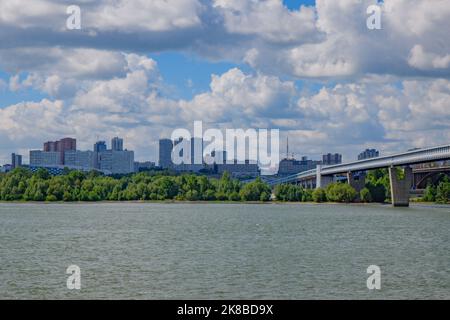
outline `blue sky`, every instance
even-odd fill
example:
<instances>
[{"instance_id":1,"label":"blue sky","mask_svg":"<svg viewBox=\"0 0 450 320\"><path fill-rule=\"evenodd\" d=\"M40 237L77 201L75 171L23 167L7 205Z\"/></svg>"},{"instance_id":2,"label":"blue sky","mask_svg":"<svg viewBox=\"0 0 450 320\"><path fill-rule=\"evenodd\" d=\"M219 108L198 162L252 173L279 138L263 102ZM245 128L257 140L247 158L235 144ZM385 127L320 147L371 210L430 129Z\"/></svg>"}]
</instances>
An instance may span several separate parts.
<instances>
[{"instance_id":1,"label":"blue sky","mask_svg":"<svg viewBox=\"0 0 450 320\"><path fill-rule=\"evenodd\" d=\"M239 64L225 61L215 62L199 57L198 55L186 52L165 52L149 53L146 55L157 61L160 73L168 87L167 94L176 99L190 99L195 95L207 91L209 87L212 73L219 75L234 67L251 72L250 68L244 64ZM10 90L5 89L1 92L0 107L1 108L24 101L39 101L49 96L38 90L28 89L15 92ZM301 5L314 6L315 0L283 0L283 2L290 10L297 10ZM9 83L11 74L0 69L0 77L5 83ZM311 82L306 84L307 88L315 90L321 86ZM305 82L298 80L297 83L301 88ZM27 77L23 73L20 78Z\"/></svg>"},{"instance_id":2,"label":"blue sky","mask_svg":"<svg viewBox=\"0 0 450 320\"><path fill-rule=\"evenodd\" d=\"M294 10L298 9L301 5L310 6L314 6L315 4L315 0L283 0L283 3L290 9L294 9Z\"/></svg>"},{"instance_id":3,"label":"blue sky","mask_svg":"<svg viewBox=\"0 0 450 320\"><path fill-rule=\"evenodd\" d=\"M194 95L208 90L211 78L211 74L221 74L230 69L236 67L247 70L251 70L243 64L237 64L230 62L212 62L192 54L186 53L166 52L155 54L148 55L157 61L162 75L164 79L173 89L172 93L175 97L185 99L191 99ZM315 0L283 0L283 2L290 10L296 10L302 5L311 6L315 6ZM300 87L304 81L298 81ZM312 86L317 90L317 86L310 84Z\"/></svg>"},{"instance_id":4,"label":"blue sky","mask_svg":"<svg viewBox=\"0 0 450 320\"><path fill-rule=\"evenodd\" d=\"M251 72L251 70L245 64L241 64L225 61L216 62L201 58L198 55L186 52L168 52L164 51L156 53L149 53L146 55L157 61L160 73L167 85L167 94L176 99L190 99L195 95L207 91L209 88L211 78L211 74L221 74L232 68L236 67ZM38 90L28 89L24 90L14 91L4 89L1 93L0 108L25 101L39 101L49 96ZM314 6L315 0L283 0L283 2L290 10L297 10L301 5ZM9 83L11 74L0 69L0 77L5 83ZM306 84L309 89L317 89L321 86L311 82ZM298 86L303 86L304 81L297 81ZM26 74L21 74L22 79L26 77Z\"/></svg>"},{"instance_id":5,"label":"blue sky","mask_svg":"<svg viewBox=\"0 0 450 320\"><path fill-rule=\"evenodd\" d=\"M244 70L250 70L245 64L238 64L225 61L215 62L204 59L195 54L184 52L160 52L146 54L158 62L160 72L170 91L168 92L173 98L186 99L191 99L194 95L208 90L211 78L211 74L221 74L234 67L238 67ZM15 92L4 89L1 93L0 108L1 108L24 101L38 101L49 96L44 93L34 89L22 90ZM315 0L283 0L283 2L290 10L297 10L301 5L314 6ZM0 77L5 83L9 83L11 74L0 69ZM298 85L302 85L304 81L298 81ZM309 84L312 88L318 88L313 84ZM22 74L22 78L27 76Z\"/></svg>"}]
</instances>

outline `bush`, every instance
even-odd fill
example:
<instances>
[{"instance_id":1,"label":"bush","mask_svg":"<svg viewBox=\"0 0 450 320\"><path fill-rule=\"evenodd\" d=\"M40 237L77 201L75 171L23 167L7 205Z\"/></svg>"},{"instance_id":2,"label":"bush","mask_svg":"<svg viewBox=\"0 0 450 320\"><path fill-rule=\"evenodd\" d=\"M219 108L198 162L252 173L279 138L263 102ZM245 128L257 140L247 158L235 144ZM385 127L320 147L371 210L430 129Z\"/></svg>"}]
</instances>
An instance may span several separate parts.
<instances>
[{"instance_id":1,"label":"bush","mask_svg":"<svg viewBox=\"0 0 450 320\"><path fill-rule=\"evenodd\" d=\"M219 201L225 201L229 199L229 197L223 192L218 192L215 194L215 198Z\"/></svg>"},{"instance_id":2,"label":"bush","mask_svg":"<svg viewBox=\"0 0 450 320\"><path fill-rule=\"evenodd\" d=\"M425 190L424 193L422 200L426 202L435 202L436 200L436 195L437 191L435 187L431 185L428 185Z\"/></svg>"},{"instance_id":3,"label":"bush","mask_svg":"<svg viewBox=\"0 0 450 320\"><path fill-rule=\"evenodd\" d=\"M195 190L188 190L190 191L186 192L185 196L185 200L190 201L197 201L199 200L199 196L197 191Z\"/></svg>"},{"instance_id":4,"label":"bush","mask_svg":"<svg viewBox=\"0 0 450 320\"><path fill-rule=\"evenodd\" d=\"M270 199L271 191L270 187L265 183L258 177L255 181L244 185L240 192L241 199L244 201L268 201L266 200L261 200L264 199Z\"/></svg>"},{"instance_id":5,"label":"bush","mask_svg":"<svg viewBox=\"0 0 450 320\"><path fill-rule=\"evenodd\" d=\"M58 200L56 197L57 196L52 195L48 195L46 198L46 201L49 202L54 202Z\"/></svg>"},{"instance_id":6,"label":"bush","mask_svg":"<svg viewBox=\"0 0 450 320\"><path fill-rule=\"evenodd\" d=\"M312 198L314 202L319 203L326 202L327 200L326 192L325 190L321 188L318 188L314 190L312 194Z\"/></svg>"},{"instance_id":7,"label":"bush","mask_svg":"<svg viewBox=\"0 0 450 320\"><path fill-rule=\"evenodd\" d=\"M231 201L240 201L241 199L240 195L238 195L240 194L236 192L232 192L229 196L228 200Z\"/></svg>"},{"instance_id":8,"label":"bush","mask_svg":"<svg viewBox=\"0 0 450 320\"><path fill-rule=\"evenodd\" d=\"M360 193L360 197L362 202L369 203L373 201L371 193L369 189L367 188L363 188Z\"/></svg>"},{"instance_id":9,"label":"bush","mask_svg":"<svg viewBox=\"0 0 450 320\"><path fill-rule=\"evenodd\" d=\"M265 191L263 191L260 196L260 201L265 202L266 202L270 201L271 195L272 194Z\"/></svg>"},{"instance_id":10,"label":"bush","mask_svg":"<svg viewBox=\"0 0 450 320\"><path fill-rule=\"evenodd\" d=\"M312 198L313 190L308 189L304 191L302 197L302 202L309 202L313 201L313 196Z\"/></svg>"},{"instance_id":11,"label":"bush","mask_svg":"<svg viewBox=\"0 0 450 320\"><path fill-rule=\"evenodd\" d=\"M301 186L299 186L288 184L284 184L280 185L277 185L275 188L274 193L277 201L282 201L297 202L302 201L303 189Z\"/></svg>"},{"instance_id":12,"label":"bush","mask_svg":"<svg viewBox=\"0 0 450 320\"><path fill-rule=\"evenodd\" d=\"M373 203L374 202L385 203L386 199L390 199L391 195L390 188L390 181L388 171L388 169L378 169L374 170L370 170L367 175L366 180L366 186L371 193Z\"/></svg>"},{"instance_id":13,"label":"bush","mask_svg":"<svg viewBox=\"0 0 450 320\"><path fill-rule=\"evenodd\" d=\"M349 185L345 183L333 183L329 185L328 186L326 190L326 195L329 201L336 202L343 202L347 203L351 202L355 199L357 194L356 190Z\"/></svg>"},{"instance_id":14,"label":"bush","mask_svg":"<svg viewBox=\"0 0 450 320\"><path fill-rule=\"evenodd\" d=\"M441 204L445 204L449 202L450 198L450 183L446 181L442 181L438 186L436 192L436 202Z\"/></svg>"},{"instance_id":15,"label":"bush","mask_svg":"<svg viewBox=\"0 0 450 320\"><path fill-rule=\"evenodd\" d=\"M366 187L370 193L371 201L368 202L372 202L383 203L386 201L387 195L387 190L383 182L376 182L374 183L370 182L366 184Z\"/></svg>"}]
</instances>

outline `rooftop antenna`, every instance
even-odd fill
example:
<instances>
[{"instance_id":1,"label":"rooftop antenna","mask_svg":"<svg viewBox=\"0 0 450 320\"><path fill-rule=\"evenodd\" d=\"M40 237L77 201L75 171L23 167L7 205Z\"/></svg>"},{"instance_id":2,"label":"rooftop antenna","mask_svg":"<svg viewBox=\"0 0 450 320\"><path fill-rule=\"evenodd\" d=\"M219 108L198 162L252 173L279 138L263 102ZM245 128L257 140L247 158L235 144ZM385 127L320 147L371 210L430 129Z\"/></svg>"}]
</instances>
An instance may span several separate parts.
<instances>
[{"instance_id":1,"label":"rooftop antenna","mask_svg":"<svg viewBox=\"0 0 450 320\"><path fill-rule=\"evenodd\" d=\"M286 155L286 159L289 159L289 136L287 136L287 141L286 148L287 146Z\"/></svg>"}]
</instances>

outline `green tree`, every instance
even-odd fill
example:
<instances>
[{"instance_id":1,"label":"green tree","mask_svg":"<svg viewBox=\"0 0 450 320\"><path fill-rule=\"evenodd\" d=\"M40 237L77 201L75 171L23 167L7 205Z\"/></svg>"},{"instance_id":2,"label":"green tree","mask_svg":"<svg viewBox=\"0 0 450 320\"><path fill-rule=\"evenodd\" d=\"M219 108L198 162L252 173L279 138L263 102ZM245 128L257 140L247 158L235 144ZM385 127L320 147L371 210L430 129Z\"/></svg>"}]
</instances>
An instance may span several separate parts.
<instances>
[{"instance_id":1,"label":"green tree","mask_svg":"<svg viewBox=\"0 0 450 320\"><path fill-rule=\"evenodd\" d=\"M433 185L429 184L426 188L424 192L423 198L423 201L428 202L434 202L436 201L436 197L437 191L435 187Z\"/></svg>"},{"instance_id":2,"label":"green tree","mask_svg":"<svg viewBox=\"0 0 450 320\"><path fill-rule=\"evenodd\" d=\"M325 202L327 201L327 197L326 192L325 190L321 188L318 188L314 190L312 194L312 198L314 202L319 203Z\"/></svg>"},{"instance_id":3,"label":"green tree","mask_svg":"<svg viewBox=\"0 0 450 320\"><path fill-rule=\"evenodd\" d=\"M309 189L308 189L304 190L304 191L302 195L302 202L309 202L313 201L313 190Z\"/></svg>"},{"instance_id":4,"label":"green tree","mask_svg":"<svg viewBox=\"0 0 450 320\"><path fill-rule=\"evenodd\" d=\"M366 180L366 186L370 191L372 197L372 201L382 203L391 198L390 181L389 176L388 169L377 169L375 170L370 170L367 175ZM400 171L396 172L400 175L404 174Z\"/></svg>"},{"instance_id":5,"label":"green tree","mask_svg":"<svg viewBox=\"0 0 450 320\"><path fill-rule=\"evenodd\" d=\"M303 192L303 188L300 186L288 184L280 184L282 185L277 185L274 190L275 198L276 196L277 201L293 202L297 202L302 201Z\"/></svg>"},{"instance_id":6,"label":"green tree","mask_svg":"<svg viewBox=\"0 0 450 320\"><path fill-rule=\"evenodd\" d=\"M436 202L441 204L445 204L449 202L450 198L450 183L448 180L448 178L447 177L444 181L440 182L436 190Z\"/></svg>"},{"instance_id":7,"label":"green tree","mask_svg":"<svg viewBox=\"0 0 450 320\"><path fill-rule=\"evenodd\" d=\"M244 201L267 201L270 199L271 191L270 186L265 183L258 177L256 180L243 186L240 192L241 199Z\"/></svg>"},{"instance_id":8,"label":"green tree","mask_svg":"<svg viewBox=\"0 0 450 320\"><path fill-rule=\"evenodd\" d=\"M348 203L354 201L357 195L356 190L349 185L345 183L333 183L329 185L328 185L326 189L326 195L329 201L336 202L343 202Z\"/></svg>"},{"instance_id":9,"label":"green tree","mask_svg":"<svg viewBox=\"0 0 450 320\"><path fill-rule=\"evenodd\" d=\"M367 188L363 188L360 193L360 197L362 202L369 203L373 201L372 195L370 190L366 187Z\"/></svg>"}]
</instances>

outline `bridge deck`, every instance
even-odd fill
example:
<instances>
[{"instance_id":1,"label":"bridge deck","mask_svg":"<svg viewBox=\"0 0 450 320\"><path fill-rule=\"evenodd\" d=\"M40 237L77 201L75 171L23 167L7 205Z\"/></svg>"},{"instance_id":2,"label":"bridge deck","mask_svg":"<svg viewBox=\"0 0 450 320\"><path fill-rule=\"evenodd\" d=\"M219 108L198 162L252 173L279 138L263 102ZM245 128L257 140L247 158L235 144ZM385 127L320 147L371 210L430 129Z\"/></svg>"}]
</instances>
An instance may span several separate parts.
<instances>
[{"instance_id":1,"label":"bridge deck","mask_svg":"<svg viewBox=\"0 0 450 320\"><path fill-rule=\"evenodd\" d=\"M274 185L288 183L295 181L307 180L316 178L319 170L320 170L320 175L325 176L337 174L343 174L348 172L363 171L398 166L412 165L443 160L450 160L450 144L435 147L413 150L393 155L374 158L336 165L323 167L318 168L275 180L270 182L270 185Z\"/></svg>"}]
</instances>

